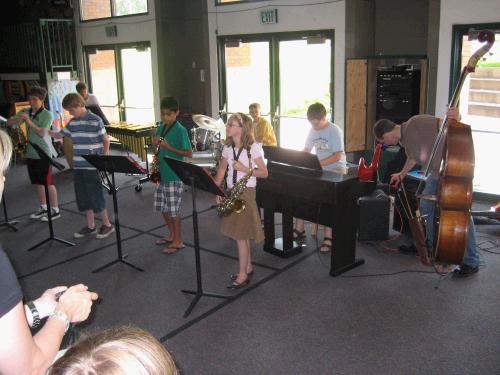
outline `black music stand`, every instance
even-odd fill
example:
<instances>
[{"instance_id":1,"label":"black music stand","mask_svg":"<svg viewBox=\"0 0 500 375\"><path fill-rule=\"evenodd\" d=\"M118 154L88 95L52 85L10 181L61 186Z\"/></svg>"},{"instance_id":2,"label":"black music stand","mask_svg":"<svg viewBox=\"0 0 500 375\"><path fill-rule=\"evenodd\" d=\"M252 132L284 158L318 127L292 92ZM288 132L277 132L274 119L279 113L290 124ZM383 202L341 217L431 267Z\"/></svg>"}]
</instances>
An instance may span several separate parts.
<instances>
[{"instance_id":1,"label":"black music stand","mask_svg":"<svg viewBox=\"0 0 500 375\"><path fill-rule=\"evenodd\" d=\"M48 238L29 248L27 251L32 251L46 242L53 240L66 244L70 246L75 246L75 243L73 243L57 237L54 234L52 222L52 216L50 200L47 181L47 176L45 176L44 181L44 187L46 200L47 210L47 216L50 236ZM50 165L61 171L65 169L64 165L56 161L50 157L45 152L42 148L36 144L30 141L31 146L33 147L41 159L48 161Z\"/></svg>"},{"instance_id":2,"label":"black music stand","mask_svg":"<svg viewBox=\"0 0 500 375\"><path fill-rule=\"evenodd\" d=\"M106 268L119 262L123 263L139 271L143 272L143 269L125 260L127 254L123 255L122 253L120 227L118 212L117 193L117 189L115 185L115 180L114 173L133 173L131 174L141 173L134 160L128 156L104 155L83 155L83 158L96 168L100 172L107 172L111 174L111 181L110 181L107 173L105 173L105 177L107 180L107 184L113 197L113 202L115 225L117 244L117 259L114 260L92 271L94 274Z\"/></svg>"},{"instance_id":3,"label":"black music stand","mask_svg":"<svg viewBox=\"0 0 500 375\"><path fill-rule=\"evenodd\" d=\"M198 222L196 204L196 188L216 195L226 197L225 193L218 187L210 174L201 167L190 163L168 157L164 157L165 160L172 169L177 175L186 185L190 185L192 189L192 213L195 255L197 286L196 291L190 290L180 290L184 293L191 294L195 296L193 300L182 317L187 317L191 312L199 300L204 296L219 298L230 299L233 297L224 295L212 293L207 293L203 292L202 283L199 239Z\"/></svg>"},{"instance_id":4,"label":"black music stand","mask_svg":"<svg viewBox=\"0 0 500 375\"><path fill-rule=\"evenodd\" d=\"M5 196L2 192L2 201L4 217L4 220L1 224L0 222L0 227L4 227L3 226L7 227L16 232L19 230L14 226L16 225L20 222L16 220L9 220L8 215L6 203L5 198Z\"/></svg>"},{"instance_id":5,"label":"black music stand","mask_svg":"<svg viewBox=\"0 0 500 375\"><path fill-rule=\"evenodd\" d=\"M317 156L308 152L289 149L271 146L263 146L264 156L272 166L274 168L278 170L282 168L286 170L292 166L296 173L299 173L303 175L314 176L318 177L324 173L321 165Z\"/></svg>"}]
</instances>

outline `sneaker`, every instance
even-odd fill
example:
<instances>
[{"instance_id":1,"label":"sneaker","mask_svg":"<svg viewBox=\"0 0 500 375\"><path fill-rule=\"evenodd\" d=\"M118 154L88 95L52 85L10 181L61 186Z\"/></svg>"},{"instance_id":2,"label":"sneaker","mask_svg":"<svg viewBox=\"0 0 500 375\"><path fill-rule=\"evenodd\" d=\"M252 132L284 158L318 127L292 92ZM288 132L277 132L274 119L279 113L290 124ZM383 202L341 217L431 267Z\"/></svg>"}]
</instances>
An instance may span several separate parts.
<instances>
[{"instance_id":1,"label":"sneaker","mask_svg":"<svg viewBox=\"0 0 500 375\"><path fill-rule=\"evenodd\" d=\"M41 218L45 215L47 214L47 209L43 209L41 206L38 211L30 215L30 219L37 220Z\"/></svg>"},{"instance_id":2,"label":"sneaker","mask_svg":"<svg viewBox=\"0 0 500 375\"><path fill-rule=\"evenodd\" d=\"M108 227L109 226L102 225L100 229L98 234L96 236L97 239L103 239L107 237L112 233L116 230L115 229L112 225Z\"/></svg>"},{"instance_id":3,"label":"sneaker","mask_svg":"<svg viewBox=\"0 0 500 375\"><path fill-rule=\"evenodd\" d=\"M51 218L52 220L56 220L61 217L61 215L60 210L56 211L55 209L51 209ZM41 217L41 221L47 222L48 221L48 217L47 212L45 215Z\"/></svg>"},{"instance_id":4,"label":"sneaker","mask_svg":"<svg viewBox=\"0 0 500 375\"><path fill-rule=\"evenodd\" d=\"M97 233L97 228L94 228L92 229L86 226L79 231L74 233L74 238L82 238L89 235Z\"/></svg>"},{"instance_id":5,"label":"sneaker","mask_svg":"<svg viewBox=\"0 0 500 375\"><path fill-rule=\"evenodd\" d=\"M461 277L465 277L469 276L478 272L479 268L478 266L471 266L466 264L462 264L461 266L454 270L454 276Z\"/></svg>"}]
</instances>

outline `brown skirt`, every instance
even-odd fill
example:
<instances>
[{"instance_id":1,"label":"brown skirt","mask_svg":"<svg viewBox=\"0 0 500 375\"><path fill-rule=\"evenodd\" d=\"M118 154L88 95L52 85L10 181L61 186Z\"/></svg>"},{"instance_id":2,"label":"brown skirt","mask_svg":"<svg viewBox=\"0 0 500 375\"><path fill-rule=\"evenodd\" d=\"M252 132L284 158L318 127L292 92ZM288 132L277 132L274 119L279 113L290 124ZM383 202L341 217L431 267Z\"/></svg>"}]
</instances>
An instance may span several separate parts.
<instances>
[{"instance_id":1,"label":"brown skirt","mask_svg":"<svg viewBox=\"0 0 500 375\"><path fill-rule=\"evenodd\" d=\"M256 202L256 188L246 188L241 197L245 202L245 209L240 213L232 213L228 216L222 218L221 229L222 234L234 240L253 240L257 243L261 243L264 239L264 234L261 225L258 209Z\"/></svg>"}]
</instances>

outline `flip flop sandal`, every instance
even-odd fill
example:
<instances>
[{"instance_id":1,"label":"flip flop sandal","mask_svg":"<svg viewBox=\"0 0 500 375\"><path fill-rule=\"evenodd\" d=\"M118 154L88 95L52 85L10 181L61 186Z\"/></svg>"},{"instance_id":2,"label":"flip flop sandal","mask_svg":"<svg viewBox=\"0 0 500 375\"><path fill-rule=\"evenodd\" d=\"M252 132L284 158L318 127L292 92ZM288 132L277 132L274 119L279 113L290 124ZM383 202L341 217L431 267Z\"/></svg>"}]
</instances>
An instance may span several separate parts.
<instances>
[{"instance_id":1,"label":"flip flop sandal","mask_svg":"<svg viewBox=\"0 0 500 375\"><path fill-rule=\"evenodd\" d=\"M303 231L298 231L297 229L293 229L293 239L294 241L298 241L302 240L306 238L305 230Z\"/></svg>"},{"instance_id":2,"label":"flip flop sandal","mask_svg":"<svg viewBox=\"0 0 500 375\"><path fill-rule=\"evenodd\" d=\"M319 250L322 253L326 253L331 251L332 247L332 238L328 237L324 237L324 238Z\"/></svg>"},{"instance_id":3,"label":"flip flop sandal","mask_svg":"<svg viewBox=\"0 0 500 375\"><path fill-rule=\"evenodd\" d=\"M168 240L165 236L164 238L158 239L159 240L155 241L155 245L164 245L169 243L173 241L169 239Z\"/></svg>"},{"instance_id":4,"label":"flip flop sandal","mask_svg":"<svg viewBox=\"0 0 500 375\"><path fill-rule=\"evenodd\" d=\"M163 251L164 254L172 254L176 252L181 249L185 248L185 245L181 245L183 246L167 246Z\"/></svg>"}]
</instances>

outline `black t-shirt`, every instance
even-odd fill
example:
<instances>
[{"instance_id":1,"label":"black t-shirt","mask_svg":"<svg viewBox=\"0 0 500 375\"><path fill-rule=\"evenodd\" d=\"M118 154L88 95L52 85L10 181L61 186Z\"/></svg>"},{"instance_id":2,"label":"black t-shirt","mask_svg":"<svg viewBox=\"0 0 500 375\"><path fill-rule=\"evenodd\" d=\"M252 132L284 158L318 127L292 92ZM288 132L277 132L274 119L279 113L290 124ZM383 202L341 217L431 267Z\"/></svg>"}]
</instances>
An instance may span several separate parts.
<instances>
[{"instance_id":1,"label":"black t-shirt","mask_svg":"<svg viewBox=\"0 0 500 375\"><path fill-rule=\"evenodd\" d=\"M17 277L7 256L0 245L0 318L2 317L16 306L22 299L22 294L20 286L18 282Z\"/></svg>"}]
</instances>

